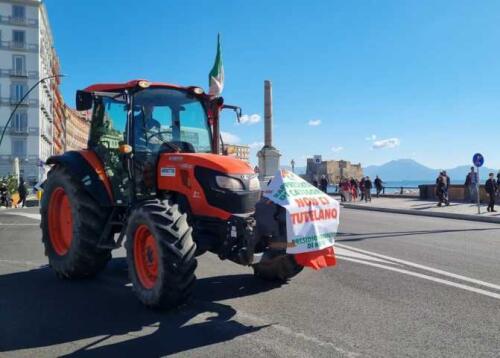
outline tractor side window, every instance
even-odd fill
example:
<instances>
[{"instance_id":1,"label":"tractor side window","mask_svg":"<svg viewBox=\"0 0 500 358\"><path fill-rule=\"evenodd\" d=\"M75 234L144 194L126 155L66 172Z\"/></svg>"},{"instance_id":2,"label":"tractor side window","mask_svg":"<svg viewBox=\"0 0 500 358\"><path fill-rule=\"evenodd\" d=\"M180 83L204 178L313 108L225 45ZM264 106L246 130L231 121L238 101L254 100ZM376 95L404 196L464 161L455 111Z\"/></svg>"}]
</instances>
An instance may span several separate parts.
<instances>
[{"instance_id":1,"label":"tractor side window","mask_svg":"<svg viewBox=\"0 0 500 358\"><path fill-rule=\"evenodd\" d=\"M210 133L207 129L207 124L204 109L199 101L195 101L184 104L180 112L181 134L180 132L181 140L192 144L197 152L204 152L211 153L211 144Z\"/></svg>"},{"instance_id":2,"label":"tractor side window","mask_svg":"<svg viewBox=\"0 0 500 358\"><path fill-rule=\"evenodd\" d=\"M113 196L116 203L121 204L125 204L129 201L126 181L128 177L122 156L119 151L119 146L126 142L127 106L122 96L120 99L114 99L110 97L100 97L95 99L93 113L89 146L98 156L102 161L107 175L112 185Z\"/></svg>"},{"instance_id":3,"label":"tractor side window","mask_svg":"<svg viewBox=\"0 0 500 358\"><path fill-rule=\"evenodd\" d=\"M109 149L117 149L121 143L123 143L125 139L124 137L127 119L126 105L122 102L116 101L110 98L103 98L103 106L104 111L102 119L101 135L98 142Z\"/></svg>"}]
</instances>

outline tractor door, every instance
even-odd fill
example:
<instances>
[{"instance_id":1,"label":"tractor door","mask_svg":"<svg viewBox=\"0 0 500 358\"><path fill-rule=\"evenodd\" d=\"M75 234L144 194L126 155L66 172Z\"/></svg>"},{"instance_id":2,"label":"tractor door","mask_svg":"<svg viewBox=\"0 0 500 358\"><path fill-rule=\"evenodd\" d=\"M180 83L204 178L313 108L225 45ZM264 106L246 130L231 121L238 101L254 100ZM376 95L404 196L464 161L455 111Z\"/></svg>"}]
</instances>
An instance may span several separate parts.
<instances>
[{"instance_id":1,"label":"tractor door","mask_svg":"<svg viewBox=\"0 0 500 358\"><path fill-rule=\"evenodd\" d=\"M127 205L130 201L129 177L127 169L127 159L119 150L120 145L128 143L126 136L127 114L127 105L124 96L113 97L96 97L94 104L89 144L89 148L95 152L102 161L107 174L111 182L114 200L116 205Z\"/></svg>"}]
</instances>

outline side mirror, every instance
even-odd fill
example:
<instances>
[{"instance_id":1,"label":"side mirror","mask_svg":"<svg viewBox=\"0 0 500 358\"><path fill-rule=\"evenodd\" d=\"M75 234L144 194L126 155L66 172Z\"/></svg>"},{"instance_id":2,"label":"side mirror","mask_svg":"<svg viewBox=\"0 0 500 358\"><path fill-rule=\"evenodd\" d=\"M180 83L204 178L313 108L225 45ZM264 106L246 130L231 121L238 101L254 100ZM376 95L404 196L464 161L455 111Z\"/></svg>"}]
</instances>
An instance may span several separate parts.
<instances>
[{"instance_id":1,"label":"side mirror","mask_svg":"<svg viewBox=\"0 0 500 358\"><path fill-rule=\"evenodd\" d=\"M79 90L76 93L76 109L79 111L83 111L88 110L92 108L93 101L93 97L91 93Z\"/></svg>"},{"instance_id":2,"label":"side mirror","mask_svg":"<svg viewBox=\"0 0 500 358\"><path fill-rule=\"evenodd\" d=\"M237 117L237 120L239 124L242 114L242 109L240 107L231 105L223 105L222 108L225 109L230 109L234 111Z\"/></svg>"}]
</instances>

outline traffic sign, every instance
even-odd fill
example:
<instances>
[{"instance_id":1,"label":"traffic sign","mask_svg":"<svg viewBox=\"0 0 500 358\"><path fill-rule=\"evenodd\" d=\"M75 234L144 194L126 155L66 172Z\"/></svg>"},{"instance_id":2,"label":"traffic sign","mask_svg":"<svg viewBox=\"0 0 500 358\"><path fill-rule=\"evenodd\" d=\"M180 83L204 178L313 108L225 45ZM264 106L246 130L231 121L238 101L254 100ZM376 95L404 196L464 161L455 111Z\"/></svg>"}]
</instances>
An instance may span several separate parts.
<instances>
[{"instance_id":1,"label":"traffic sign","mask_svg":"<svg viewBox=\"0 0 500 358\"><path fill-rule=\"evenodd\" d=\"M477 167L481 167L484 163L484 158L482 154L478 153L475 153L473 157L473 164Z\"/></svg>"}]
</instances>

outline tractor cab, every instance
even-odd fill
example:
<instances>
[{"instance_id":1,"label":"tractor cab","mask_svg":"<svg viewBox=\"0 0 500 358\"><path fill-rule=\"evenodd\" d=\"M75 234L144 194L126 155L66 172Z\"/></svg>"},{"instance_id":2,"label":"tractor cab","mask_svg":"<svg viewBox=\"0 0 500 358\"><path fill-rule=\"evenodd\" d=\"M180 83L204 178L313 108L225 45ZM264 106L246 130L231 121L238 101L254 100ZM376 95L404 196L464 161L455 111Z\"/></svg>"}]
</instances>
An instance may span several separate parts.
<instances>
[{"instance_id":1,"label":"tractor cab","mask_svg":"<svg viewBox=\"0 0 500 358\"><path fill-rule=\"evenodd\" d=\"M120 84L99 84L90 86L82 91L77 91L77 110L93 110L89 140L89 149L95 152L103 163L112 184L113 196L117 204L128 204L135 198L145 198L156 195L156 171L159 155L163 153L220 153L220 137L218 131L218 114L220 109L224 107L222 98L212 98L204 93L200 87L183 87L161 83L152 83L142 80L138 80ZM225 106L236 110L239 114L239 107ZM132 179L131 186L128 179Z\"/></svg>"}]
</instances>

